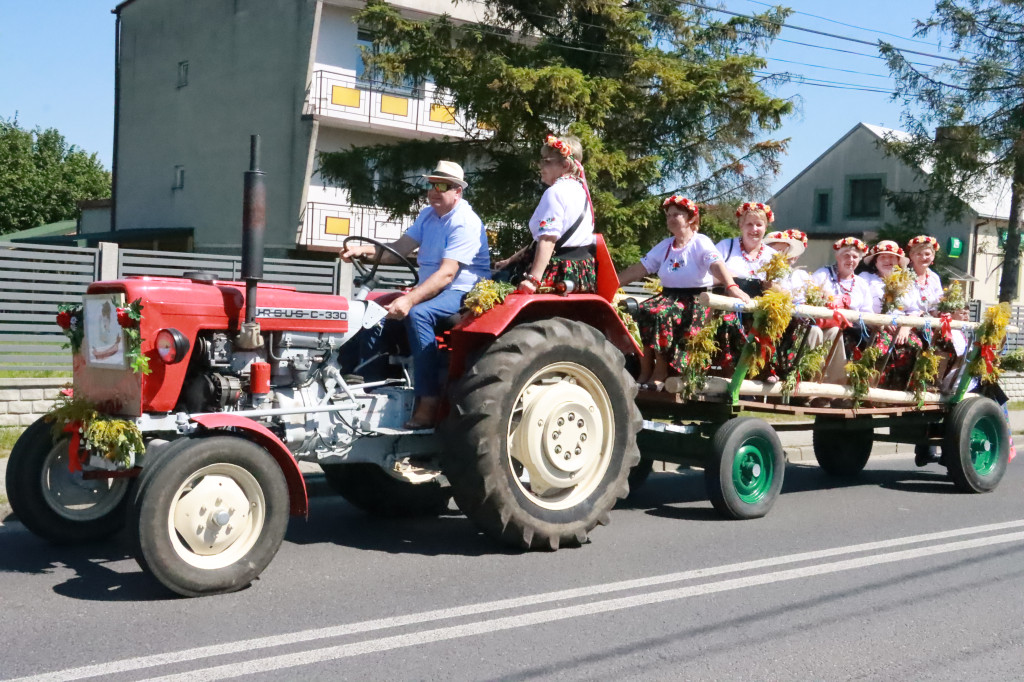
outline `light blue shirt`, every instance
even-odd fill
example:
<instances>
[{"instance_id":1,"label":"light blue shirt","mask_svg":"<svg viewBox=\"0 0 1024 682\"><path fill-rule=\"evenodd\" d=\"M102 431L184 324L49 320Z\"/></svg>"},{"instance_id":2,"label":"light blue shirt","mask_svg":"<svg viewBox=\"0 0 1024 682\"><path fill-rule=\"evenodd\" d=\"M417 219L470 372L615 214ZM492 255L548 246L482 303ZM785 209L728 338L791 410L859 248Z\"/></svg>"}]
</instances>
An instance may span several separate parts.
<instances>
[{"instance_id":1,"label":"light blue shirt","mask_svg":"<svg viewBox=\"0 0 1024 682\"><path fill-rule=\"evenodd\" d=\"M454 208L443 216L438 216L435 210L429 205L421 210L414 223L405 234L419 244L418 261L420 281L424 281L438 271L442 260L446 258L457 261L461 266L454 279L446 288L461 291L469 291L478 280L490 277L490 255L486 233L482 222L467 201L460 199Z\"/></svg>"}]
</instances>

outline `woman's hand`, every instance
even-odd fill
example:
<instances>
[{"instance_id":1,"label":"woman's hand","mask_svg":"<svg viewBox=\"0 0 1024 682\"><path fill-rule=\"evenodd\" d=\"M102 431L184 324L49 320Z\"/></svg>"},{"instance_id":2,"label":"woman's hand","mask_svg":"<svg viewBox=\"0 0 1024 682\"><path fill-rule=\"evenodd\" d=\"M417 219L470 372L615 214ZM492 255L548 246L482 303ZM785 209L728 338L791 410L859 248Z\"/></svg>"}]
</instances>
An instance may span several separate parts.
<instances>
[{"instance_id":1,"label":"woman's hand","mask_svg":"<svg viewBox=\"0 0 1024 682\"><path fill-rule=\"evenodd\" d=\"M727 286L727 292L729 295L739 299L744 302L750 302L751 300L750 296L745 292L737 285L734 283Z\"/></svg>"},{"instance_id":2,"label":"woman's hand","mask_svg":"<svg viewBox=\"0 0 1024 682\"><path fill-rule=\"evenodd\" d=\"M910 334L911 328L907 326L901 326L897 332L895 338L895 346L901 346L905 344Z\"/></svg>"},{"instance_id":3,"label":"woman's hand","mask_svg":"<svg viewBox=\"0 0 1024 682\"><path fill-rule=\"evenodd\" d=\"M529 280L525 279L519 284L517 291L523 294L533 294L537 292L538 288L534 283Z\"/></svg>"}]
</instances>

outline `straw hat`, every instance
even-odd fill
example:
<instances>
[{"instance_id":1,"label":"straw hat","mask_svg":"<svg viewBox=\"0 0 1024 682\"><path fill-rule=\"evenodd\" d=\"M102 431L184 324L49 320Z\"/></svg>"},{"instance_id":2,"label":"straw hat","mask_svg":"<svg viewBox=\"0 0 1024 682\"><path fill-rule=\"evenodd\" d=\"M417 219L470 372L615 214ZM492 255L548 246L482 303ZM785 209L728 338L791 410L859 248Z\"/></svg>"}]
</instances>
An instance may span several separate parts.
<instances>
[{"instance_id":1,"label":"straw hat","mask_svg":"<svg viewBox=\"0 0 1024 682\"><path fill-rule=\"evenodd\" d=\"M463 169L460 165L454 162L445 160L440 160L433 172L422 176L429 181L434 182L447 182L455 184L462 188L467 187L468 183L465 182Z\"/></svg>"},{"instance_id":2,"label":"straw hat","mask_svg":"<svg viewBox=\"0 0 1024 682\"><path fill-rule=\"evenodd\" d=\"M904 252L895 241L889 240L883 240L874 245L863 259L864 262L870 264L877 255L888 253L898 256L900 266L905 268L910 263L909 258L906 257Z\"/></svg>"},{"instance_id":3,"label":"straw hat","mask_svg":"<svg viewBox=\"0 0 1024 682\"><path fill-rule=\"evenodd\" d=\"M768 233L762 240L770 246L774 243L785 243L789 245L789 250L787 253L787 258L795 258L802 254L806 248L808 243L806 234L801 231L793 229Z\"/></svg>"}]
</instances>

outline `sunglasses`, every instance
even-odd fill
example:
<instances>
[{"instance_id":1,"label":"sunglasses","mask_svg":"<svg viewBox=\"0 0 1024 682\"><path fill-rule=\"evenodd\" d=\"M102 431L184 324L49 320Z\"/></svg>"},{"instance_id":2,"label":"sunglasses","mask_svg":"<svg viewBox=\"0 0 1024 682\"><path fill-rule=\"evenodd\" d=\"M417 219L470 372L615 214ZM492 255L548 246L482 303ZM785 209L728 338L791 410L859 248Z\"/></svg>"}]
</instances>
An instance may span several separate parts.
<instances>
[{"instance_id":1,"label":"sunglasses","mask_svg":"<svg viewBox=\"0 0 1024 682\"><path fill-rule=\"evenodd\" d=\"M442 182L438 182L434 183L430 183L429 187L434 189L436 191L442 193L446 192L454 186L453 184Z\"/></svg>"}]
</instances>

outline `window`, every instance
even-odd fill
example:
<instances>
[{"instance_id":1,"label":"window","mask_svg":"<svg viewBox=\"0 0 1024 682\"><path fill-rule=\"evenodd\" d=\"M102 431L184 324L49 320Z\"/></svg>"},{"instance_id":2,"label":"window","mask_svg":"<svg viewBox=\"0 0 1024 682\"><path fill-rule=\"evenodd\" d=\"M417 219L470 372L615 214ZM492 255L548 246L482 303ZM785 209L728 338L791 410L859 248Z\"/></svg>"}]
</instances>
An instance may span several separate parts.
<instances>
[{"instance_id":1,"label":"window","mask_svg":"<svg viewBox=\"0 0 1024 682\"><path fill-rule=\"evenodd\" d=\"M180 88L184 87L188 85L188 79L189 65L188 61L182 61L178 63L177 87Z\"/></svg>"},{"instance_id":2,"label":"window","mask_svg":"<svg viewBox=\"0 0 1024 682\"><path fill-rule=\"evenodd\" d=\"M372 41L372 35L368 30L360 29L357 33L356 47L357 51L356 72L361 87L365 87L377 91L407 97L422 97L422 89L413 77L406 76L400 84L390 83L385 83L382 74L376 69L367 69L362 57L363 47L370 54L374 53Z\"/></svg>"},{"instance_id":3,"label":"window","mask_svg":"<svg viewBox=\"0 0 1024 682\"><path fill-rule=\"evenodd\" d=\"M853 218L876 218L881 217L883 178L871 178L853 179L849 181L849 206L848 217Z\"/></svg>"},{"instance_id":4,"label":"window","mask_svg":"<svg viewBox=\"0 0 1024 682\"><path fill-rule=\"evenodd\" d=\"M185 168L181 165L176 165L174 168L174 183L172 186L172 190L181 190L184 188L185 178Z\"/></svg>"},{"instance_id":5,"label":"window","mask_svg":"<svg viewBox=\"0 0 1024 682\"><path fill-rule=\"evenodd\" d=\"M813 210L813 223L816 225L829 225L831 218L831 190L820 190L815 192Z\"/></svg>"}]
</instances>

